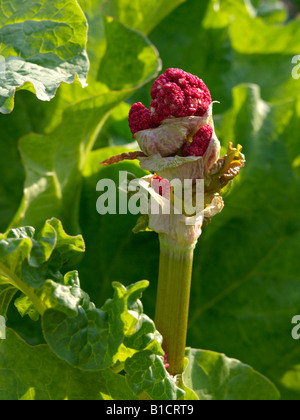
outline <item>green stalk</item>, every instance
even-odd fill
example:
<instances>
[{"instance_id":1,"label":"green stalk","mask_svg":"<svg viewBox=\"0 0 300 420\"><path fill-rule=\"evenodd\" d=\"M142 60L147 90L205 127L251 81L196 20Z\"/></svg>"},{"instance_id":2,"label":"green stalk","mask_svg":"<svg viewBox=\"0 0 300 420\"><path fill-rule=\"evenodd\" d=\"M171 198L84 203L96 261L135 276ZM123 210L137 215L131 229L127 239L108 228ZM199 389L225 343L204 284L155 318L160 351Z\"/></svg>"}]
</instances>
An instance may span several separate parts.
<instances>
[{"instance_id":1,"label":"green stalk","mask_svg":"<svg viewBox=\"0 0 300 420\"><path fill-rule=\"evenodd\" d=\"M183 247L174 242L165 235L160 235L160 262L158 287L156 305L155 322L157 330L163 335L163 348L167 356L169 366L168 370L171 375L183 374L187 331L191 283L193 260L193 256L195 244Z\"/></svg>"}]
</instances>

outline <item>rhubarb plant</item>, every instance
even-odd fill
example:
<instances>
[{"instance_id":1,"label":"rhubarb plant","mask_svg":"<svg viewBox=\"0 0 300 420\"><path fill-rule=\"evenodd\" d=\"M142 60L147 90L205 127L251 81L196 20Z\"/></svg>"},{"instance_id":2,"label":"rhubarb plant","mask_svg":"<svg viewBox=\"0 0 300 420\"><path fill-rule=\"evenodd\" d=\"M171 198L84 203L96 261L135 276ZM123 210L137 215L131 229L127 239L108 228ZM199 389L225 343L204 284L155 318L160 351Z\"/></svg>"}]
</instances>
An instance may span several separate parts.
<instances>
[{"instance_id":1,"label":"rhubarb plant","mask_svg":"<svg viewBox=\"0 0 300 420\"><path fill-rule=\"evenodd\" d=\"M177 382L184 386L185 355L189 308L194 249L201 234L203 225L207 225L213 217L222 211L224 204L221 195L222 191L239 173L246 161L239 144L236 149L230 144L226 155L220 159L220 143L214 131L211 94L203 81L196 76L179 69L170 68L155 81L151 90L152 101L148 110L141 102L132 105L129 114L129 125L134 139L136 139L141 151L115 156L102 162L102 165L110 165L126 159L138 159L142 168L155 173L138 180L141 189L146 189L157 202L159 211L154 211L152 205L148 206L134 230L135 234L142 230L152 230L159 234L160 246L160 255L159 274L155 314L155 325L162 335L164 349L168 370ZM200 206L194 208L191 204L199 200L196 182L203 179L202 201ZM186 209L186 200L184 196L187 192L186 180L190 180L190 208ZM184 181L179 189L174 187L174 181ZM193 207L192 213L187 213Z\"/></svg>"},{"instance_id":2,"label":"rhubarb plant","mask_svg":"<svg viewBox=\"0 0 300 420\"><path fill-rule=\"evenodd\" d=\"M0 233L0 400L252 400L299 399L297 342L291 337L291 319L299 312L298 259L299 144L298 139L299 117L298 80L292 77L300 45L295 37L300 21L285 22L287 11L280 3L238 0L222 1L143 0L131 3L126 0L15 1L1 2L0 23ZM114 214L97 213L101 181L115 184ZM128 191L125 201L121 172L136 189ZM124 208L135 203L139 211L125 215Z\"/></svg>"}]
</instances>

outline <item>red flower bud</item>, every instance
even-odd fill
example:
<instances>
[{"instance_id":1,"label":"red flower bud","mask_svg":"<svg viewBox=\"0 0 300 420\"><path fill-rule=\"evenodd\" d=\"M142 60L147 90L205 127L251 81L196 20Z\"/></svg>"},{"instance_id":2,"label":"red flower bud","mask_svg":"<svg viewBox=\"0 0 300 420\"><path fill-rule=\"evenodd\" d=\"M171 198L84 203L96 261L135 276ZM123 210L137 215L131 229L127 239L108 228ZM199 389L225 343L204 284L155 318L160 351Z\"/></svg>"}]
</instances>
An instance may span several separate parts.
<instances>
[{"instance_id":1,"label":"red flower bud","mask_svg":"<svg viewBox=\"0 0 300 420\"><path fill-rule=\"evenodd\" d=\"M182 118L191 116L202 117L207 113L212 103L210 92L202 80L195 76L180 69L170 68L154 82L151 91L152 102L149 110L140 102L133 105L129 114L129 125L133 135L140 131L158 127L164 120L172 118Z\"/></svg>"}]
</instances>

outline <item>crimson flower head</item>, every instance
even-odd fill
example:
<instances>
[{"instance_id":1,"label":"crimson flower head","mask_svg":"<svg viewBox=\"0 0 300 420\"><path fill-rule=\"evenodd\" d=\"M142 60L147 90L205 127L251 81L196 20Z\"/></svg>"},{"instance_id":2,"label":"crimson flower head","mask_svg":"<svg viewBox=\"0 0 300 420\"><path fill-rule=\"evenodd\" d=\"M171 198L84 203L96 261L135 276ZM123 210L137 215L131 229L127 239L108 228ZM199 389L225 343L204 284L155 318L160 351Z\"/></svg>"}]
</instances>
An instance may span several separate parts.
<instances>
[{"instance_id":1,"label":"crimson flower head","mask_svg":"<svg viewBox=\"0 0 300 420\"><path fill-rule=\"evenodd\" d=\"M188 117L208 117L211 111L212 100L209 90L202 80L195 76L180 69L170 68L155 81L152 87L151 92L152 101L149 110L140 102L133 104L129 113L129 126L134 138L143 142L136 134L142 131L154 129L160 126L164 121L169 120L173 121L177 118L177 127L180 122L186 125L187 120L182 120ZM192 141L187 141L183 148L182 153L183 156L203 156L207 149L213 134L213 129L208 124L204 129L200 126L205 122L210 122L200 120L190 121L190 130L185 130L184 136L193 134ZM173 146L168 149L171 154L177 151L177 142L173 142ZM156 149L154 146L153 151L160 153L162 156L170 154L167 151L162 153L162 147ZM146 144L145 149L146 154L150 154ZM162 136L166 137L165 130Z\"/></svg>"},{"instance_id":2,"label":"crimson flower head","mask_svg":"<svg viewBox=\"0 0 300 420\"><path fill-rule=\"evenodd\" d=\"M197 116L202 117L208 110L212 102L210 92L202 80L197 77L180 69L170 68L156 80L153 85L151 91L152 102L150 108L150 112L152 120L155 124L160 124L164 119L172 117L179 118L190 116Z\"/></svg>"},{"instance_id":3,"label":"crimson flower head","mask_svg":"<svg viewBox=\"0 0 300 420\"><path fill-rule=\"evenodd\" d=\"M180 69L170 68L157 78L153 84L151 91L152 101L148 110L140 101L131 107L129 114L129 125L134 138L138 143L141 151L127 154L108 160L103 164L110 164L125 159L139 159L142 168L151 172L155 172L157 175L170 181L175 178L183 179L192 178L203 178L219 158L220 144L214 132L212 112L212 100L209 90L203 81L198 77Z\"/></svg>"},{"instance_id":4,"label":"crimson flower head","mask_svg":"<svg viewBox=\"0 0 300 420\"><path fill-rule=\"evenodd\" d=\"M203 81L198 77L180 69L170 68L157 78L153 84L151 91L152 101L148 110L140 101L131 107L129 114L129 125L134 138L138 143L140 150L119 155L106 160L102 164L107 165L119 162L125 159L139 159L141 168L154 173L158 176L171 182L174 179L192 179L195 183L196 179L206 179L209 174L219 170L220 162L220 143L215 133L212 112L212 100L209 90ZM240 158L238 162L243 161L242 155L238 153ZM234 156L233 150L230 150L230 156Z\"/></svg>"},{"instance_id":5,"label":"crimson flower head","mask_svg":"<svg viewBox=\"0 0 300 420\"><path fill-rule=\"evenodd\" d=\"M208 88L201 79L180 69L170 68L157 78L152 87L151 92L152 101L149 110L140 102L134 104L131 108L129 114L129 125L132 133L146 157L153 156L159 156L163 158L175 156L188 157L206 157L210 169L219 156L220 147L218 141L214 135L212 113L212 99Z\"/></svg>"},{"instance_id":6,"label":"crimson flower head","mask_svg":"<svg viewBox=\"0 0 300 420\"><path fill-rule=\"evenodd\" d=\"M149 110L142 103L137 103L132 106L129 116L129 125L133 135L139 131L157 127L165 120L171 118L181 118L191 116L197 116L201 117L206 114L212 102L210 92L202 80L195 76L180 69L170 68L155 81L152 87L151 92L152 101Z\"/></svg>"}]
</instances>

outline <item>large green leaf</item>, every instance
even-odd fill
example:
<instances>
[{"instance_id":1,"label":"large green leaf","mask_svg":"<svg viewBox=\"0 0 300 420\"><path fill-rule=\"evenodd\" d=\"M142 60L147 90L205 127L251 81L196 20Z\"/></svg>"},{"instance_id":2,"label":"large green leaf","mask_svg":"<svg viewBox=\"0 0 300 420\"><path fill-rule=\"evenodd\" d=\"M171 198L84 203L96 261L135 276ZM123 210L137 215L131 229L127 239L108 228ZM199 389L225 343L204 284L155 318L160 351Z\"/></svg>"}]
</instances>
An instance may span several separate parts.
<instances>
[{"instance_id":1,"label":"large green leaf","mask_svg":"<svg viewBox=\"0 0 300 420\"><path fill-rule=\"evenodd\" d=\"M1 0L0 4L1 10L0 25L1 53L0 88L0 112L9 113L13 108L13 97L17 88L33 90L40 100L49 101L54 95L61 82L72 83L77 74L82 86L86 86L86 80L89 63L85 49L87 36L87 25L84 15L75 0L70 0L66 2L59 0L48 1L44 0L37 2L33 0L12 0L8 1Z\"/></svg>"},{"instance_id":2,"label":"large green leaf","mask_svg":"<svg viewBox=\"0 0 300 420\"><path fill-rule=\"evenodd\" d=\"M198 396L200 400L231 400L235 401L242 400L278 400L280 396L279 393L273 384L260 374L255 371L249 366L243 364L237 360L227 358L225 355L213 352L193 349L187 349L188 364L183 376L185 384L194 390Z\"/></svg>"},{"instance_id":3,"label":"large green leaf","mask_svg":"<svg viewBox=\"0 0 300 420\"><path fill-rule=\"evenodd\" d=\"M111 399L136 400L136 397L127 385L123 376L113 373L108 369L96 372L84 372L72 367L65 362L57 358L51 351L47 345L30 346L23 341L8 328L6 336L6 340L0 340L0 400L96 400Z\"/></svg>"}]
</instances>

